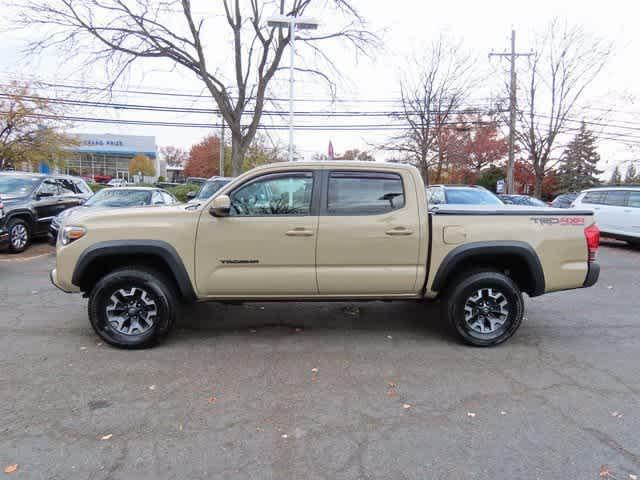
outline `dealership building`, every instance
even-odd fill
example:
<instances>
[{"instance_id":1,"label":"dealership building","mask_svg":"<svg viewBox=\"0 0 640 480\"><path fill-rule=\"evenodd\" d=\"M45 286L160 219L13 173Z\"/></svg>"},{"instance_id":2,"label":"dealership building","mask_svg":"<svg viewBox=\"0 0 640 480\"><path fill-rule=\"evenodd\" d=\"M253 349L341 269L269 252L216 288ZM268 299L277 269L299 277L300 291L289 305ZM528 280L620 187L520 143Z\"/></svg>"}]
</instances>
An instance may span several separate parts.
<instances>
[{"instance_id":1,"label":"dealership building","mask_svg":"<svg viewBox=\"0 0 640 480\"><path fill-rule=\"evenodd\" d=\"M65 172L69 174L88 177L101 176L107 176L115 178L123 178L129 180L129 161L137 155L142 154L150 158L155 163L156 177L146 177L144 181L151 181L161 174L159 160L157 154L156 140L154 136L141 136L106 134L75 134L80 146L74 148L75 155L68 159L64 168Z\"/></svg>"}]
</instances>

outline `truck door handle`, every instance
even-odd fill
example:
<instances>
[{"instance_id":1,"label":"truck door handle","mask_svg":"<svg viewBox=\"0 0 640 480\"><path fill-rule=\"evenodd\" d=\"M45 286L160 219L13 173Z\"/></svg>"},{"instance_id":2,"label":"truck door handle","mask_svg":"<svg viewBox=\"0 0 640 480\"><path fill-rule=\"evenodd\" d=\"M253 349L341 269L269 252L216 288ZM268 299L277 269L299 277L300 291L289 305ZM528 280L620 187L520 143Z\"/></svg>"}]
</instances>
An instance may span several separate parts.
<instances>
[{"instance_id":1,"label":"truck door handle","mask_svg":"<svg viewBox=\"0 0 640 480\"><path fill-rule=\"evenodd\" d=\"M395 227L395 228L385 231L386 235L395 236L403 236L412 235L413 231L408 229L405 227Z\"/></svg>"},{"instance_id":2,"label":"truck door handle","mask_svg":"<svg viewBox=\"0 0 640 480\"><path fill-rule=\"evenodd\" d=\"M306 237L313 236L313 231L305 228L303 227L298 227L291 230L288 230L285 234L285 235L290 236L299 236Z\"/></svg>"}]
</instances>

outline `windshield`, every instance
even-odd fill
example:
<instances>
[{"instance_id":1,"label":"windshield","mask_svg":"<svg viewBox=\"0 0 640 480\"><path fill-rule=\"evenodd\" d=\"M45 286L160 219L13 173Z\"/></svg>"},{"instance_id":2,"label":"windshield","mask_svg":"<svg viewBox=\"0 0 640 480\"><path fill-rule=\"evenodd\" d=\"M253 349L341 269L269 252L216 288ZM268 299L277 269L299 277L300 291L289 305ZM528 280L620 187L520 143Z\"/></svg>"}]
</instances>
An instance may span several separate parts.
<instances>
[{"instance_id":1,"label":"windshield","mask_svg":"<svg viewBox=\"0 0 640 480\"><path fill-rule=\"evenodd\" d=\"M199 200L204 200L209 198L230 181L226 180L219 179L221 180L216 180L204 183L200 190L195 198Z\"/></svg>"},{"instance_id":2,"label":"windshield","mask_svg":"<svg viewBox=\"0 0 640 480\"><path fill-rule=\"evenodd\" d=\"M12 197L25 196L31 193L40 180L40 178L34 177L3 176L0 176L0 196L7 196Z\"/></svg>"},{"instance_id":3,"label":"windshield","mask_svg":"<svg viewBox=\"0 0 640 480\"><path fill-rule=\"evenodd\" d=\"M85 206L102 207L123 207L149 205L151 202L151 192L146 190L125 189L121 190L107 189L103 189L97 193L84 204Z\"/></svg>"},{"instance_id":4,"label":"windshield","mask_svg":"<svg viewBox=\"0 0 640 480\"><path fill-rule=\"evenodd\" d=\"M447 204L483 205L503 205L503 202L494 195L486 190L473 188L449 188L445 190L446 200Z\"/></svg>"}]
</instances>

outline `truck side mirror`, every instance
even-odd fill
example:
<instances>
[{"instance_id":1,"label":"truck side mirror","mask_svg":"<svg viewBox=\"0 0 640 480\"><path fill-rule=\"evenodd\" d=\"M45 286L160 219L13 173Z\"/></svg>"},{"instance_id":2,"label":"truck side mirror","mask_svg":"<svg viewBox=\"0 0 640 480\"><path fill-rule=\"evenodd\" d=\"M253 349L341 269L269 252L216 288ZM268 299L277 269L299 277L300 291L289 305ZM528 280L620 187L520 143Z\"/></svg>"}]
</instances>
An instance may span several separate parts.
<instances>
[{"instance_id":1,"label":"truck side mirror","mask_svg":"<svg viewBox=\"0 0 640 480\"><path fill-rule=\"evenodd\" d=\"M195 198L196 194L196 192L194 191L189 191L186 195L186 197L189 199L191 199Z\"/></svg>"},{"instance_id":2,"label":"truck side mirror","mask_svg":"<svg viewBox=\"0 0 640 480\"><path fill-rule=\"evenodd\" d=\"M211 204L209 211L210 214L215 217L224 217L229 216L231 203L229 196L225 195L219 195L214 198Z\"/></svg>"}]
</instances>

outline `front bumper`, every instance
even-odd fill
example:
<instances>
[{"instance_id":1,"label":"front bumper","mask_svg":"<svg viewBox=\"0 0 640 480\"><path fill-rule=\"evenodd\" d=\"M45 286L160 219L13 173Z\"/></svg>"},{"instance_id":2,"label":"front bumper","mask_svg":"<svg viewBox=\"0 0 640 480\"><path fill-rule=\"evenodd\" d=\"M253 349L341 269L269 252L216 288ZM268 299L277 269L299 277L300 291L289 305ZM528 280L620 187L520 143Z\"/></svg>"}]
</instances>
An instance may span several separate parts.
<instances>
[{"instance_id":1,"label":"front bumper","mask_svg":"<svg viewBox=\"0 0 640 480\"><path fill-rule=\"evenodd\" d=\"M57 225L50 224L48 232L48 239L50 244L55 246L56 244L59 230Z\"/></svg>"},{"instance_id":2,"label":"front bumper","mask_svg":"<svg viewBox=\"0 0 640 480\"><path fill-rule=\"evenodd\" d=\"M79 289L75 290L70 290L63 287L59 282L57 276L57 271L55 268L51 270L49 275L51 283L57 288L62 291L66 293L75 293L79 292Z\"/></svg>"},{"instance_id":3,"label":"front bumper","mask_svg":"<svg viewBox=\"0 0 640 480\"><path fill-rule=\"evenodd\" d=\"M0 228L0 248L3 248L9 246L10 242L9 237L9 233L6 229Z\"/></svg>"},{"instance_id":4,"label":"front bumper","mask_svg":"<svg viewBox=\"0 0 640 480\"><path fill-rule=\"evenodd\" d=\"M595 262L588 263L588 269L586 277L582 287L590 287L594 285L598 281L600 270L599 264Z\"/></svg>"}]
</instances>

